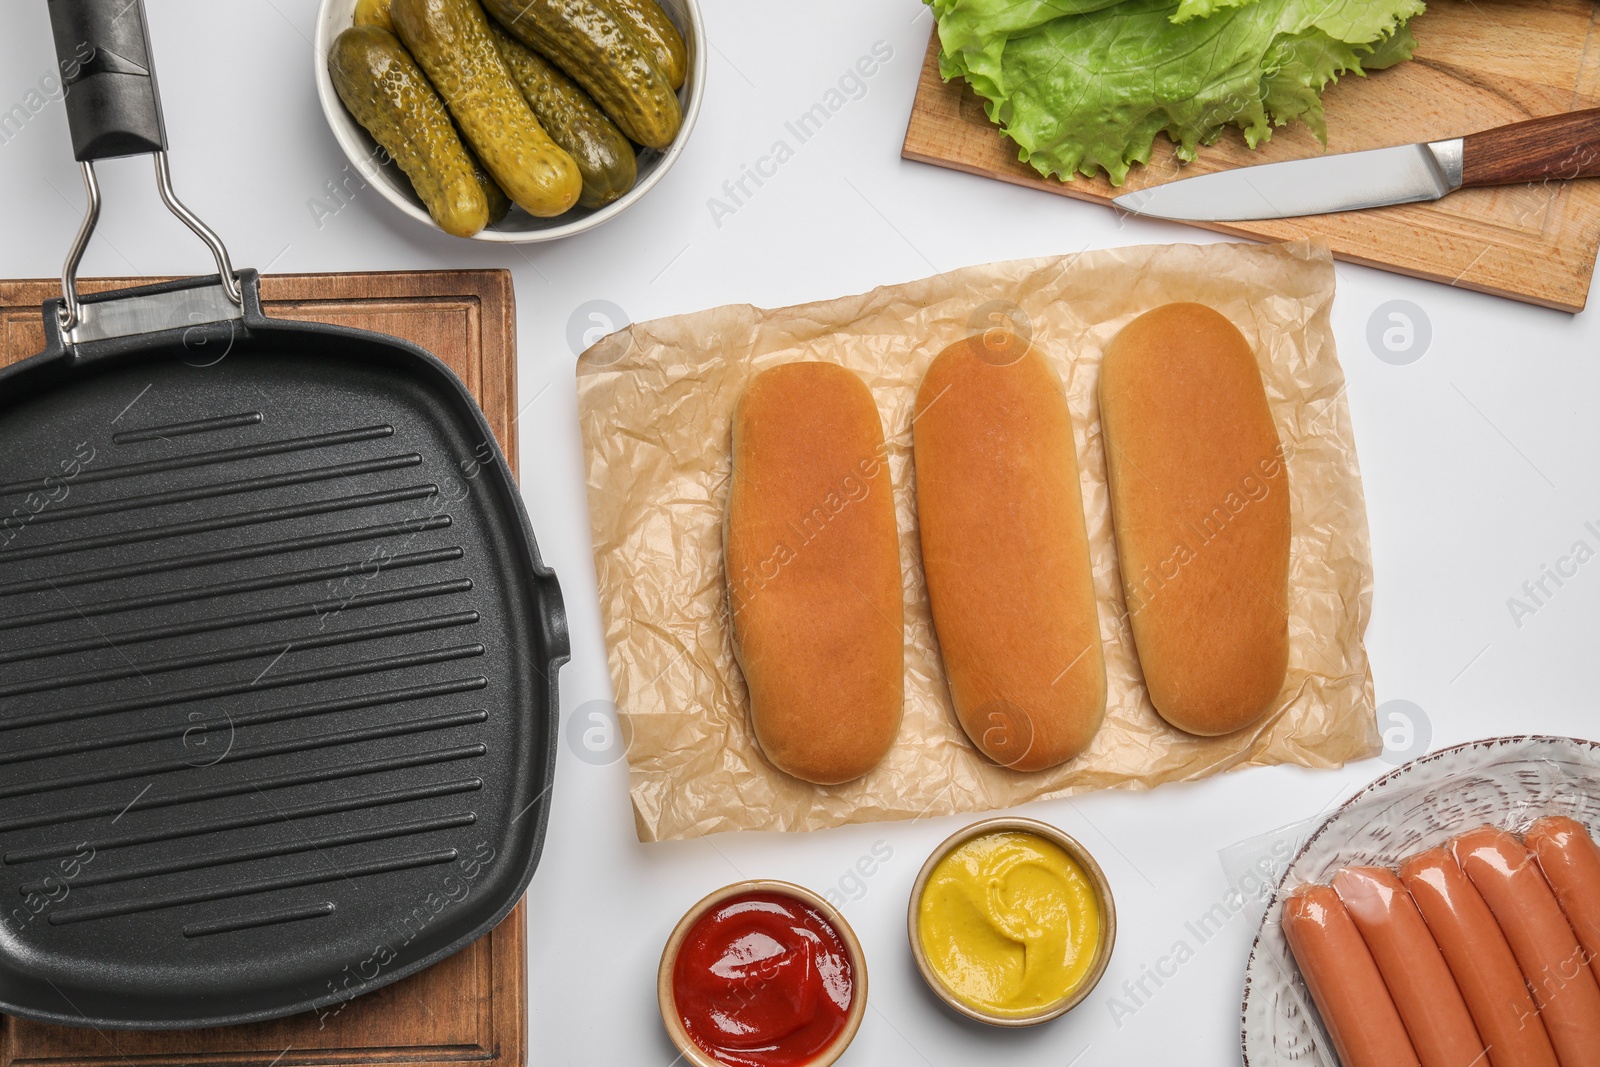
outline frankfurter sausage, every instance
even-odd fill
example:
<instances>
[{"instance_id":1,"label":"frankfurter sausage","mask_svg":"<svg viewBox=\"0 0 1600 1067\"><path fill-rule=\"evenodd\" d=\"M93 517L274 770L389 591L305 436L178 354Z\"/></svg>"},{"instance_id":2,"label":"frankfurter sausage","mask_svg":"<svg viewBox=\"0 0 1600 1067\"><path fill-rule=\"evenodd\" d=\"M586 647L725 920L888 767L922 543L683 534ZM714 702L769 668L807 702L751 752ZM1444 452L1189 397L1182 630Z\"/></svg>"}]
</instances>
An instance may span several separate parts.
<instances>
[{"instance_id":1,"label":"frankfurter sausage","mask_svg":"<svg viewBox=\"0 0 1600 1067\"><path fill-rule=\"evenodd\" d=\"M1459 835L1451 844L1456 859L1488 905L1533 992L1551 1042L1562 1067L1600 1067L1600 988L1587 965L1588 961L1533 856L1514 835L1491 825Z\"/></svg>"},{"instance_id":2,"label":"frankfurter sausage","mask_svg":"<svg viewBox=\"0 0 1600 1067\"><path fill-rule=\"evenodd\" d=\"M1487 1045L1491 1067L1559 1067L1556 1055L1510 948L1487 905L1447 849L1435 848L1416 855L1400 866L1400 877L1422 914L1453 975L1479 1033Z\"/></svg>"},{"instance_id":3,"label":"frankfurter sausage","mask_svg":"<svg viewBox=\"0 0 1600 1067\"><path fill-rule=\"evenodd\" d=\"M1420 912L1396 874L1387 868L1353 867L1342 870L1333 878L1334 887L1370 951L1424 1067L1482 1067L1485 1050L1462 995Z\"/></svg>"},{"instance_id":4,"label":"frankfurter sausage","mask_svg":"<svg viewBox=\"0 0 1600 1067\"><path fill-rule=\"evenodd\" d=\"M1594 974L1600 981L1600 850L1584 825L1569 817L1548 817L1536 821L1524 835L1526 845L1535 855L1545 876L1586 954Z\"/></svg>"},{"instance_id":5,"label":"frankfurter sausage","mask_svg":"<svg viewBox=\"0 0 1600 1067\"><path fill-rule=\"evenodd\" d=\"M1284 900L1282 928L1343 1067L1417 1067L1420 1061L1370 952L1336 892L1327 885L1309 885L1294 891Z\"/></svg>"}]
</instances>

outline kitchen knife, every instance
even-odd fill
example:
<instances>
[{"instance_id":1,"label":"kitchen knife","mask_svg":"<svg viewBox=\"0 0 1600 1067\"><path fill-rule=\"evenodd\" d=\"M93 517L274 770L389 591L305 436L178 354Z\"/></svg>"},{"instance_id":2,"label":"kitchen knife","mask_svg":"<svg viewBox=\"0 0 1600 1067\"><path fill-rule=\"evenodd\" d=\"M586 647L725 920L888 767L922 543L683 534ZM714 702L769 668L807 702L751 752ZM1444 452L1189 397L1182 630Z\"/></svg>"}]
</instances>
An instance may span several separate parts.
<instances>
[{"instance_id":1,"label":"kitchen knife","mask_svg":"<svg viewBox=\"0 0 1600 1067\"><path fill-rule=\"evenodd\" d=\"M1142 215L1189 221L1229 221L1283 218L1436 200L1460 188L1600 177L1600 107L1515 123L1453 139L1249 166L1187 178L1123 194L1112 200L1116 207Z\"/></svg>"}]
</instances>

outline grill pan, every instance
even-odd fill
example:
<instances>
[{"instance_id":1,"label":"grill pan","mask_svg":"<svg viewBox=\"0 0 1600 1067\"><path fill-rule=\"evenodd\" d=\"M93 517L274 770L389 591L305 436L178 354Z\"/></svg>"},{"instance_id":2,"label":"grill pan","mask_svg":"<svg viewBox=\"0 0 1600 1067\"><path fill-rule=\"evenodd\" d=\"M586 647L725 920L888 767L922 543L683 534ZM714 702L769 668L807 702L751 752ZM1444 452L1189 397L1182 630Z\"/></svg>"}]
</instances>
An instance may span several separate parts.
<instances>
[{"instance_id":1,"label":"grill pan","mask_svg":"<svg viewBox=\"0 0 1600 1067\"><path fill-rule=\"evenodd\" d=\"M0 1011L38 1020L102 1028L185 1028L253 1021L305 1011L334 1014L343 1002L424 968L492 929L524 893L542 847L554 767L557 671L569 651L557 578L542 565L513 478L484 418L448 367L419 347L365 330L275 321L262 313L255 272L231 270L224 245L173 196L142 5L120 0L50 0L74 143L91 204L63 274L64 297L45 304L46 351L0 373ZM150 153L163 199L214 251L216 276L78 297L74 275L98 213L95 160Z\"/></svg>"}]
</instances>

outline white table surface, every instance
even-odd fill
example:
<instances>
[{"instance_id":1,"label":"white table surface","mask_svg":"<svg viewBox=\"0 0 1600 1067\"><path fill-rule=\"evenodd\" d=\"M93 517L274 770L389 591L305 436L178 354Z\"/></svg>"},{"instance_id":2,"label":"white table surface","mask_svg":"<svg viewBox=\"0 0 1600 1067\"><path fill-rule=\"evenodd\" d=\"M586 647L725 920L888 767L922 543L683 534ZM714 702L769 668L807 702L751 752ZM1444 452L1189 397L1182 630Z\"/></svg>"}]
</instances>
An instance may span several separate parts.
<instances>
[{"instance_id":1,"label":"white table surface","mask_svg":"<svg viewBox=\"0 0 1600 1067\"><path fill-rule=\"evenodd\" d=\"M1104 983L1070 1016L1027 1032L993 1032L945 1012L920 984L905 941L906 894L928 850L970 817L862 826L806 835L745 834L646 847L635 840L623 761L582 760L565 740L580 707L611 699L595 595L568 325L592 300L612 301L636 321L738 301L773 307L841 295L971 264L1134 243L1217 239L1181 225L1119 219L1102 208L901 160L899 151L931 18L916 0L705 1L711 50L706 107L681 162L640 205L598 231L556 244L508 247L454 240L408 221L368 189L320 221L311 205L351 176L315 102L310 41L317 0L147 0L179 194L229 242L236 264L272 272L509 267L518 299L521 481L542 554L560 575L572 624L573 660L561 673L563 734L549 837L530 895L531 1063L667 1067L675 1058L655 1011L654 978L662 942L684 909L705 892L743 876L777 877L840 893L870 958L870 1012L844 1064L965 1064L1003 1057L1009 1064L1238 1063L1238 1001L1254 916L1242 908L1202 942L1192 925L1230 893L1219 852L1314 815L1390 767L1380 759L1334 771L1263 768L1145 793L1110 792L1020 809L1062 826L1096 852L1115 886L1122 930ZM1334 317L1365 482L1376 572L1374 614L1367 636L1380 703L1407 699L1423 710L1433 747L1515 731L1597 736L1594 672L1600 561L1587 563L1519 621L1507 603L1581 541L1600 550L1599 473L1600 309L1576 317L1342 264ZM84 204L61 104L51 100L0 145L0 277L55 276ZM206 251L160 208L145 161L102 165L106 207L84 276L210 272ZM880 40L894 53L878 74L742 206L718 220L708 204ZM54 69L44 2L8 0L0 11L0 112L24 101ZM1412 301L1432 326L1428 351L1407 366L1381 361L1367 342L1369 318L1392 299ZM875 849L892 854L865 878L849 873Z\"/></svg>"}]
</instances>

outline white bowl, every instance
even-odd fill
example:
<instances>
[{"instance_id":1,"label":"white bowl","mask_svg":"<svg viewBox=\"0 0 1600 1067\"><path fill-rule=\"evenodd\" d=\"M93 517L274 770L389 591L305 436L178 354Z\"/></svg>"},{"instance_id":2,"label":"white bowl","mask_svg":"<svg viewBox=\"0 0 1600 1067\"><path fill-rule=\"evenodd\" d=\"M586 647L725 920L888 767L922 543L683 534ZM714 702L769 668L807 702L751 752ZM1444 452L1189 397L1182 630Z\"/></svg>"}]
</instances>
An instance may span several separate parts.
<instances>
[{"instance_id":1,"label":"white bowl","mask_svg":"<svg viewBox=\"0 0 1600 1067\"><path fill-rule=\"evenodd\" d=\"M514 206L506 218L473 236L473 240L507 243L530 243L556 239L589 230L622 213L653 188L681 154L697 119L704 93L706 45L698 0L658 0L685 39L689 72L678 94L683 112L682 127L667 150L639 149L637 182L623 197L597 209L576 207L555 218L536 218ZM382 153L373 139L345 108L334 87L326 60L335 37L352 23L356 0L322 0L315 34L314 59L317 93L327 122L354 169L391 204L410 217L432 228L438 229L402 171L395 162L379 163Z\"/></svg>"}]
</instances>

